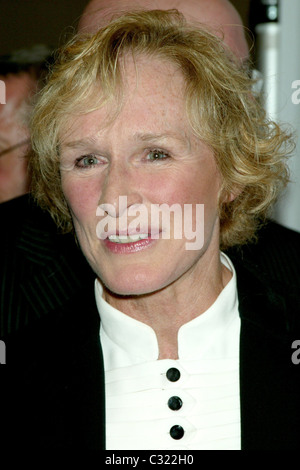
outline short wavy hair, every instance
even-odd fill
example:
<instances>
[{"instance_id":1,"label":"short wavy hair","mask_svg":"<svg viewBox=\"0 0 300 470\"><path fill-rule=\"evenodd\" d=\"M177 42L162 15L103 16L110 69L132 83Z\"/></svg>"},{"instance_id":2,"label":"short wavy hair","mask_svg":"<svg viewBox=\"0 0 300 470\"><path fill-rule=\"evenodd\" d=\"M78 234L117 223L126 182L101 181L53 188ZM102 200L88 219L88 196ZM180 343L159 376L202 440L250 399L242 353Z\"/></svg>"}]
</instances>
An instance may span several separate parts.
<instances>
[{"instance_id":1,"label":"short wavy hair","mask_svg":"<svg viewBox=\"0 0 300 470\"><path fill-rule=\"evenodd\" d=\"M222 178L222 184L219 196L220 244L222 249L249 241L254 235L258 225L266 217L281 191L288 181L288 169L286 159L293 149L291 134L268 120L258 98L252 94L253 83L238 61L220 39L202 25L187 23L181 14L174 10L165 11L153 10L128 12L117 17L93 34L75 36L60 52L47 84L39 95L31 121L32 153L30 160L34 195L41 206L48 209L58 225L66 232L73 229L72 218L61 187L59 159L60 137L66 128L66 124L77 114L84 114L99 108L110 99L122 93L121 59L128 53L134 57L145 55L169 61L177 66L185 79L185 96L187 116L194 134L212 149ZM100 89L99 100L95 103L95 85ZM230 198L231 194L237 195L234 199Z\"/></svg>"}]
</instances>

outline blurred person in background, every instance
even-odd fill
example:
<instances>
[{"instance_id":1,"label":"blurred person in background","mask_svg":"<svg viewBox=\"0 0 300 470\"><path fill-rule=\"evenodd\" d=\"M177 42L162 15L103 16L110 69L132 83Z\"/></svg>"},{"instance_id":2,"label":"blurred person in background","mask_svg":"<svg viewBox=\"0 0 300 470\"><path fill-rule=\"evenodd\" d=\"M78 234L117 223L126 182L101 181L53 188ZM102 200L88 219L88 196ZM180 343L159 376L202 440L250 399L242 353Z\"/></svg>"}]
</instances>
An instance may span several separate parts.
<instances>
[{"instance_id":1,"label":"blurred person in background","mask_svg":"<svg viewBox=\"0 0 300 470\"><path fill-rule=\"evenodd\" d=\"M0 214L1 222L0 241L2 249L0 259L0 338L5 340L39 321L45 315L61 307L74 293L82 283L82 279L88 276L89 269L84 269L86 263L78 249L73 237L60 235L51 218L35 204L30 195L30 179L27 154L30 141L28 122L35 95L42 87L52 61L52 48L41 44L27 49L21 49L0 58L0 78L5 84L5 103L0 105Z\"/></svg>"},{"instance_id":2,"label":"blurred person in background","mask_svg":"<svg viewBox=\"0 0 300 470\"><path fill-rule=\"evenodd\" d=\"M249 50L245 34L245 29L240 16L232 4L227 0L117 0L91 0L86 7L79 22L78 29L81 32L94 32L113 16L130 9L159 9L163 10L174 9L178 9L185 17L189 21L196 21L208 25L215 34L222 37L224 43L228 45L234 54L243 62L249 58Z\"/></svg>"},{"instance_id":3,"label":"blurred person in background","mask_svg":"<svg viewBox=\"0 0 300 470\"><path fill-rule=\"evenodd\" d=\"M26 152L28 151L29 137L26 121L29 113L31 99L39 88L39 84L47 69L47 61L50 57L51 51L47 46L41 45L37 45L30 48L16 51L9 55L0 57L0 79L5 85L5 101L0 106L0 203L7 201L27 193L30 185L30 178L28 174Z\"/></svg>"}]
</instances>

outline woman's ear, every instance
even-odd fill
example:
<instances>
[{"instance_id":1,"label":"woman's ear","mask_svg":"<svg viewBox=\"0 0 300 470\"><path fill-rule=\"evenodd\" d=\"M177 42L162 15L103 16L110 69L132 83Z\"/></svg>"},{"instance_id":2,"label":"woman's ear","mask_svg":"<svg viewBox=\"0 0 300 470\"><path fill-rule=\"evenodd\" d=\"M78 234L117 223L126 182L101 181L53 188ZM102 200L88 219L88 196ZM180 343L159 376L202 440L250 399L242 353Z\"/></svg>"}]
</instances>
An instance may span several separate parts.
<instances>
[{"instance_id":1,"label":"woman's ear","mask_svg":"<svg viewBox=\"0 0 300 470\"><path fill-rule=\"evenodd\" d=\"M226 191L223 192L225 192L225 196L223 200L224 203L229 203L233 201L243 192L244 188L244 186L236 186L230 190Z\"/></svg>"},{"instance_id":2,"label":"woman's ear","mask_svg":"<svg viewBox=\"0 0 300 470\"><path fill-rule=\"evenodd\" d=\"M244 186L240 187L236 187L231 189L224 187L223 188L221 191L220 196L220 200L222 204L227 204L233 201L243 192Z\"/></svg>"}]
</instances>

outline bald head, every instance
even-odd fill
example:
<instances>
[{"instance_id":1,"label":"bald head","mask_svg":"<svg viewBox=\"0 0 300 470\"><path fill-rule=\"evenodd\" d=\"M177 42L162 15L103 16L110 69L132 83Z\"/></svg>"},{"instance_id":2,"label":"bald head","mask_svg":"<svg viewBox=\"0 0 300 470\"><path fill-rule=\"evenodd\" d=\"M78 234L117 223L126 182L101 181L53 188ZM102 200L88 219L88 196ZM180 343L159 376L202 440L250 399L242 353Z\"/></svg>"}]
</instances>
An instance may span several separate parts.
<instances>
[{"instance_id":1,"label":"bald head","mask_svg":"<svg viewBox=\"0 0 300 470\"><path fill-rule=\"evenodd\" d=\"M171 9L176 8L182 13L188 21L197 21L206 24L212 28L217 35L224 37L224 42L229 46L236 56L243 60L248 57L248 46L245 37L243 25L239 15L231 3L227 0L91 0L84 11L79 24L79 31L95 31L106 22L116 13L136 8L153 9Z\"/></svg>"}]
</instances>

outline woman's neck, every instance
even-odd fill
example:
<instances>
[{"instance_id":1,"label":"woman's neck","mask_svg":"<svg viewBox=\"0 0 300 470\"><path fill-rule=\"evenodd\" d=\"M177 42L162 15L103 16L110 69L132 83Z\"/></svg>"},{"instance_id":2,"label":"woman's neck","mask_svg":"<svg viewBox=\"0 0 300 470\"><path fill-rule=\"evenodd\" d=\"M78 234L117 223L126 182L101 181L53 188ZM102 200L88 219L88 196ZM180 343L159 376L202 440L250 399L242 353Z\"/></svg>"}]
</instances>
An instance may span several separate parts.
<instances>
[{"instance_id":1,"label":"woman's neck","mask_svg":"<svg viewBox=\"0 0 300 470\"><path fill-rule=\"evenodd\" d=\"M159 359L178 359L178 331L180 327L203 313L214 303L218 296L232 276L231 272L221 263L219 253L218 256L211 259L209 263L202 267L200 262L191 270L173 283L157 292L136 296L131 296L125 297L117 296L104 289L103 296L105 300L115 308L135 319L144 323L151 327L156 333L159 349Z\"/></svg>"}]
</instances>

